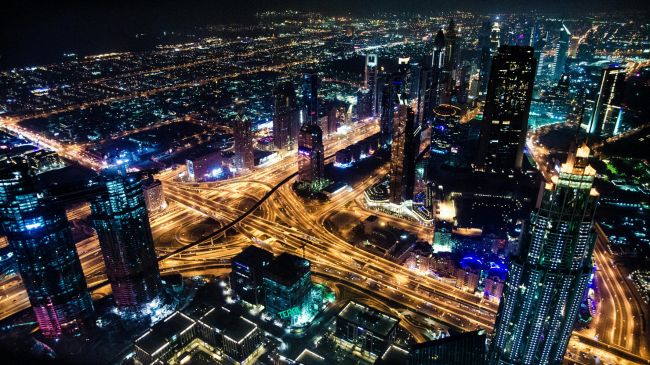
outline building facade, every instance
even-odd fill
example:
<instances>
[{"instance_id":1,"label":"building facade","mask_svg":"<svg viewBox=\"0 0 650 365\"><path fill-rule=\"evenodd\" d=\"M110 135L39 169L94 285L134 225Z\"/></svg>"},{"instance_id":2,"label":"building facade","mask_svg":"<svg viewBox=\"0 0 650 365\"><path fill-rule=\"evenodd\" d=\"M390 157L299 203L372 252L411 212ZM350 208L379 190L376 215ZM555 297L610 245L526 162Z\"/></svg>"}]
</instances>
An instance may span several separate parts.
<instances>
[{"instance_id":1,"label":"building facade","mask_svg":"<svg viewBox=\"0 0 650 365\"><path fill-rule=\"evenodd\" d=\"M251 120L246 117L240 112L235 118L234 123L234 131L236 166L239 169L251 170L255 164L253 144L253 136Z\"/></svg>"},{"instance_id":2,"label":"building facade","mask_svg":"<svg viewBox=\"0 0 650 365\"><path fill-rule=\"evenodd\" d=\"M505 171L522 168L523 154L528 125L528 118L531 104L536 65L532 48L528 47L504 45L500 47L492 62L491 70L481 130L477 160L477 165L488 171Z\"/></svg>"},{"instance_id":3,"label":"building facade","mask_svg":"<svg viewBox=\"0 0 650 365\"><path fill-rule=\"evenodd\" d=\"M324 162L324 147L322 137L322 129L316 124L306 123L300 129L298 140L298 182L311 185L312 189L318 189L325 179Z\"/></svg>"},{"instance_id":4,"label":"building facade","mask_svg":"<svg viewBox=\"0 0 650 365\"><path fill-rule=\"evenodd\" d=\"M498 311L494 336L488 362L495 365L516 364L561 364L593 269L592 256L595 239L593 230L594 216L598 195L593 186L595 170L588 165L589 149L584 145L562 165L559 176L546 184L539 209L532 214L531 221L521 237L519 253L511 260L501 303Z\"/></svg>"},{"instance_id":5,"label":"building facade","mask_svg":"<svg viewBox=\"0 0 650 365\"><path fill-rule=\"evenodd\" d=\"M12 250L19 273L28 295L33 310L42 333L47 337L56 337L63 334L73 335L80 332L94 313L93 305L72 236L64 206L46 191L37 188L38 178L29 162L23 158L4 160L0 168L0 213L2 229Z\"/></svg>"},{"instance_id":6,"label":"building facade","mask_svg":"<svg viewBox=\"0 0 650 365\"><path fill-rule=\"evenodd\" d=\"M603 137L610 137L619 133L623 114L622 104L625 87L625 81L626 73L624 68L620 67L609 67L602 70L601 79L599 86L596 102L593 107L588 127L588 132L593 135Z\"/></svg>"},{"instance_id":7,"label":"building facade","mask_svg":"<svg viewBox=\"0 0 650 365\"><path fill-rule=\"evenodd\" d=\"M419 126L416 126L415 118L415 114L412 108L406 105L400 105L395 113L394 120L392 144L391 148L389 198L390 202L396 204L400 204L405 201L413 199L413 195L415 182L415 162L419 141Z\"/></svg>"},{"instance_id":8,"label":"building facade","mask_svg":"<svg viewBox=\"0 0 650 365\"><path fill-rule=\"evenodd\" d=\"M246 248L240 253L231 259L231 265L232 270L230 276L231 287L240 298L252 304L262 304L264 301L263 278L264 272L271 262L273 258L273 254L263 249L251 245Z\"/></svg>"},{"instance_id":9,"label":"building facade","mask_svg":"<svg viewBox=\"0 0 650 365\"><path fill-rule=\"evenodd\" d=\"M299 113L294 86L291 82L283 82L276 86L273 92L273 104L274 108L273 125L273 142L276 149L281 150L291 149L296 142L300 125Z\"/></svg>"},{"instance_id":10,"label":"building facade","mask_svg":"<svg viewBox=\"0 0 650 365\"><path fill-rule=\"evenodd\" d=\"M98 180L99 190L91 199L91 219L98 236L106 268L106 273L111 286L115 303L118 308L138 308L158 297L162 291L159 268L142 188L142 180L137 176L128 173L123 169L105 170Z\"/></svg>"}]
</instances>

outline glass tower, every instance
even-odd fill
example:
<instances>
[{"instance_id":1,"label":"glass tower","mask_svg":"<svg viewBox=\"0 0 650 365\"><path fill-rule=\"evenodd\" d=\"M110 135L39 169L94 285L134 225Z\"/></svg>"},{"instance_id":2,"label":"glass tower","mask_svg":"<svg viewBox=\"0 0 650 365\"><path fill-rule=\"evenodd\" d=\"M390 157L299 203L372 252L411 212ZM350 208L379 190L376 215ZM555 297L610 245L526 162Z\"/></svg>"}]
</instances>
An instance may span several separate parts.
<instances>
[{"instance_id":1,"label":"glass tower","mask_svg":"<svg viewBox=\"0 0 650 365\"><path fill-rule=\"evenodd\" d=\"M92 222L97 232L106 267L106 272L112 289L115 302L118 308L136 308L151 301L158 296L162 289L158 264L142 188L142 180L126 173L123 167L120 171L110 170L104 170L99 180L100 190L91 200Z\"/></svg>"},{"instance_id":2,"label":"glass tower","mask_svg":"<svg viewBox=\"0 0 650 365\"><path fill-rule=\"evenodd\" d=\"M559 175L545 186L540 206L532 215L529 226L522 235L520 251L511 261L502 300L498 312L490 356L490 365L513 364L561 364L572 332L580 304L585 294L593 267L592 260L595 238L593 229L594 214L599 194L592 187L596 171L588 165L589 149L584 145L562 165Z\"/></svg>"},{"instance_id":3,"label":"glass tower","mask_svg":"<svg viewBox=\"0 0 650 365\"><path fill-rule=\"evenodd\" d=\"M2 226L14 255L22 281L27 293L41 331L45 337L56 337L62 334L76 334L81 330L84 322L93 316L94 310L64 207L56 203L53 196L37 187L37 178L32 167L26 159L17 158L3 161L0 167L0 214Z\"/></svg>"},{"instance_id":4,"label":"glass tower","mask_svg":"<svg viewBox=\"0 0 650 365\"><path fill-rule=\"evenodd\" d=\"M299 127L299 120L295 89L291 82L283 82L276 86L273 92L273 103L274 107L273 126L273 140L275 147L279 150L284 150L291 149L297 138Z\"/></svg>"},{"instance_id":5,"label":"glass tower","mask_svg":"<svg viewBox=\"0 0 650 365\"><path fill-rule=\"evenodd\" d=\"M401 104L394 114L393 141L391 148L390 173L389 198L391 203L398 204L408 200L412 200L415 186L415 162L420 134L420 128L416 124L414 110L409 106Z\"/></svg>"},{"instance_id":6,"label":"glass tower","mask_svg":"<svg viewBox=\"0 0 650 365\"><path fill-rule=\"evenodd\" d=\"M532 47L512 46L505 45L500 47L492 62L487 94L480 135L478 158L478 165L492 171L504 171L516 169L521 169L530 108L534 83L536 63Z\"/></svg>"}]
</instances>

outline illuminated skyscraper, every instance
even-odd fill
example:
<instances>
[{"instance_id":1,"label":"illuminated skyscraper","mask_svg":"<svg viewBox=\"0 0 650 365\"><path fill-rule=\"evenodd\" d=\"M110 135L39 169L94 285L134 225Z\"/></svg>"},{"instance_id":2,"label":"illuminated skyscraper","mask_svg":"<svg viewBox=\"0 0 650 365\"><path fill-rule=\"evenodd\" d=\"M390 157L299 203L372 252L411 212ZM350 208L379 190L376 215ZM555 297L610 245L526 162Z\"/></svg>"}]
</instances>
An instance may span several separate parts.
<instances>
[{"instance_id":1,"label":"illuminated skyscraper","mask_svg":"<svg viewBox=\"0 0 650 365\"><path fill-rule=\"evenodd\" d=\"M97 233L106 268L106 273L111 286L116 306L120 308L136 308L156 298L162 291L159 269L142 188L142 180L135 175L127 174L124 167L111 170L105 170L97 181L98 190L91 198L91 219Z\"/></svg>"},{"instance_id":2,"label":"illuminated skyscraper","mask_svg":"<svg viewBox=\"0 0 650 365\"><path fill-rule=\"evenodd\" d=\"M515 169L521 169L534 81L536 64L533 54L533 49L529 47L503 45L492 61L491 70L481 130L477 164L487 170L500 171Z\"/></svg>"},{"instance_id":3,"label":"illuminated skyscraper","mask_svg":"<svg viewBox=\"0 0 650 365\"><path fill-rule=\"evenodd\" d=\"M490 22L485 22L482 26L479 33L479 43L481 51L480 59L479 80L478 94L484 95L487 89L490 68L493 55L491 51L491 45L490 38L492 27Z\"/></svg>"},{"instance_id":4,"label":"illuminated skyscraper","mask_svg":"<svg viewBox=\"0 0 650 365\"><path fill-rule=\"evenodd\" d=\"M253 169L254 164L253 134L251 121L240 112L235 118L234 125L234 134L236 166L239 169Z\"/></svg>"},{"instance_id":5,"label":"illuminated skyscraper","mask_svg":"<svg viewBox=\"0 0 650 365\"><path fill-rule=\"evenodd\" d=\"M489 357L491 365L519 364L532 365L561 364L593 269L592 259L595 237L593 230L594 214L599 194L592 187L596 171L588 165L589 149L584 145L562 165L559 175L545 186L540 207L532 214L530 222L520 240L520 251L510 262L508 275L497 317L494 337Z\"/></svg>"},{"instance_id":6,"label":"illuminated skyscraper","mask_svg":"<svg viewBox=\"0 0 650 365\"><path fill-rule=\"evenodd\" d=\"M564 72L567 58L568 57L569 41L571 37L571 34L566 26L563 23L559 32L559 39L557 44L555 48L554 66L554 79L559 79Z\"/></svg>"},{"instance_id":7,"label":"illuminated skyscraper","mask_svg":"<svg viewBox=\"0 0 650 365\"><path fill-rule=\"evenodd\" d=\"M305 123L300 130L298 140L298 182L310 184L312 188L317 190L325 180L324 167L324 146L322 140L322 130L317 124Z\"/></svg>"},{"instance_id":8,"label":"illuminated skyscraper","mask_svg":"<svg viewBox=\"0 0 650 365\"><path fill-rule=\"evenodd\" d=\"M372 115L377 115L379 109L377 103L378 62L377 54L367 54L366 57L365 72L364 83L364 87L368 90L369 94L369 98L371 103L371 111Z\"/></svg>"},{"instance_id":9,"label":"illuminated skyscraper","mask_svg":"<svg viewBox=\"0 0 650 365\"><path fill-rule=\"evenodd\" d=\"M45 337L56 337L62 334L74 334L80 331L84 323L93 316L94 310L67 218L64 206L46 191L37 188L38 179L28 161L22 158L4 160L0 168L0 214L2 227L14 255L17 266L41 331Z\"/></svg>"},{"instance_id":10,"label":"illuminated skyscraper","mask_svg":"<svg viewBox=\"0 0 650 365\"><path fill-rule=\"evenodd\" d=\"M452 90L455 86L455 82L456 72L458 67L460 54L457 48L458 44L457 39L457 32L455 23L453 19L450 19L445 35L445 55L446 59L444 67L446 86L448 90Z\"/></svg>"},{"instance_id":11,"label":"illuminated skyscraper","mask_svg":"<svg viewBox=\"0 0 650 365\"><path fill-rule=\"evenodd\" d=\"M273 138L274 146L279 150L283 150L290 149L296 141L300 126L299 113L296 100L296 95L294 87L291 82L283 82L275 87L273 91L273 103L274 107L273 126Z\"/></svg>"},{"instance_id":12,"label":"illuminated skyscraper","mask_svg":"<svg viewBox=\"0 0 650 365\"><path fill-rule=\"evenodd\" d=\"M319 79L316 72L310 72L303 75L302 95L304 116L303 124L307 123L316 124L318 123L318 93Z\"/></svg>"},{"instance_id":13,"label":"illuminated skyscraper","mask_svg":"<svg viewBox=\"0 0 650 365\"><path fill-rule=\"evenodd\" d=\"M400 105L395 112L393 131L393 141L391 147L390 174L389 197L390 203L399 204L405 201L413 199L413 195L415 182L415 161L420 139L419 137L420 129L415 120L415 114L412 108L406 105Z\"/></svg>"},{"instance_id":14,"label":"illuminated skyscraper","mask_svg":"<svg viewBox=\"0 0 650 365\"><path fill-rule=\"evenodd\" d=\"M596 100L588 127L588 132L596 136L609 137L620 133L620 127L623 115L623 110L621 105L625 86L625 81L626 73L624 68L620 67L609 67L602 70L601 82L600 83Z\"/></svg>"},{"instance_id":15,"label":"illuminated skyscraper","mask_svg":"<svg viewBox=\"0 0 650 365\"><path fill-rule=\"evenodd\" d=\"M385 145L390 145L392 142L395 111L399 103L400 96L405 82L404 75L398 73L394 73L390 75L382 75L381 89L382 93L381 98L381 108L380 125L381 143Z\"/></svg>"}]
</instances>

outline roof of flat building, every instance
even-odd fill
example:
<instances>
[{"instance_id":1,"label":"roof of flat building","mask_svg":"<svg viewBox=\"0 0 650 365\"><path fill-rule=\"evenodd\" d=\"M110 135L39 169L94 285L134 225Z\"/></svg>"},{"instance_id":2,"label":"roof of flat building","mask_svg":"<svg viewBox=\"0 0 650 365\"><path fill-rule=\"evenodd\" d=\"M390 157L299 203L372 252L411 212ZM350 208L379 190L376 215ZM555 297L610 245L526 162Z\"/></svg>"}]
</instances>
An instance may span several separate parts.
<instances>
[{"instance_id":1,"label":"roof of flat building","mask_svg":"<svg viewBox=\"0 0 650 365\"><path fill-rule=\"evenodd\" d=\"M257 327L254 323L240 316L235 315L225 308L214 308L201 317L199 321L207 326L217 329L221 333L232 341L239 343L252 334L253 334Z\"/></svg>"},{"instance_id":2,"label":"roof of flat building","mask_svg":"<svg viewBox=\"0 0 650 365\"><path fill-rule=\"evenodd\" d=\"M302 365L324 365L327 363L323 357L313 352L308 349L304 349L300 354L295 360L298 363Z\"/></svg>"},{"instance_id":3,"label":"roof of flat building","mask_svg":"<svg viewBox=\"0 0 650 365\"><path fill-rule=\"evenodd\" d=\"M399 323L399 319L395 318L373 308L351 301L339 312L338 317L343 319L367 330L386 337L395 327Z\"/></svg>"},{"instance_id":4,"label":"roof of flat building","mask_svg":"<svg viewBox=\"0 0 650 365\"><path fill-rule=\"evenodd\" d=\"M175 313L151 327L150 330L141 336L135 341L135 345L145 352L152 356L154 356L163 349L170 343L174 341L176 336L182 332L192 327L196 322L185 314L176 311Z\"/></svg>"},{"instance_id":5,"label":"roof of flat building","mask_svg":"<svg viewBox=\"0 0 650 365\"><path fill-rule=\"evenodd\" d=\"M272 253L256 246L250 245L243 250L238 254L232 258L231 262L236 262L244 264L248 266L256 266L264 262L270 262L273 257Z\"/></svg>"},{"instance_id":6,"label":"roof of flat building","mask_svg":"<svg viewBox=\"0 0 650 365\"><path fill-rule=\"evenodd\" d=\"M300 257L286 253L282 253L273 260L266 271L265 276L274 281L286 286L291 286L303 277L306 273L310 271L310 262Z\"/></svg>"}]
</instances>

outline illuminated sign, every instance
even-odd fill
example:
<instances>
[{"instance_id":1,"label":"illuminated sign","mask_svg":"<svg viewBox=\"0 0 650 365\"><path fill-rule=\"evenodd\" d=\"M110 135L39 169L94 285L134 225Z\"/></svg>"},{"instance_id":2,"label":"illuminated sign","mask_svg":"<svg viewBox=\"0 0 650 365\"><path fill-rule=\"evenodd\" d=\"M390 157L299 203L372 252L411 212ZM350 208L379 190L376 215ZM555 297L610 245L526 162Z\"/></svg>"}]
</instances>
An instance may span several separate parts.
<instances>
[{"instance_id":1,"label":"illuminated sign","mask_svg":"<svg viewBox=\"0 0 650 365\"><path fill-rule=\"evenodd\" d=\"M367 67L376 67L377 65L377 55L375 54L368 54L366 57L366 61Z\"/></svg>"},{"instance_id":2,"label":"illuminated sign","mask_svg":"<svg viewBox=\"0 0 650 365\"><path fill-rule=\"evenodd\" d=\"M286 319L291 318L295 316L299 316L301 313L301 311L299 307L293 307L284 311L278 312L278 316L282 319Z\"/></svg>"}]
</instances>

